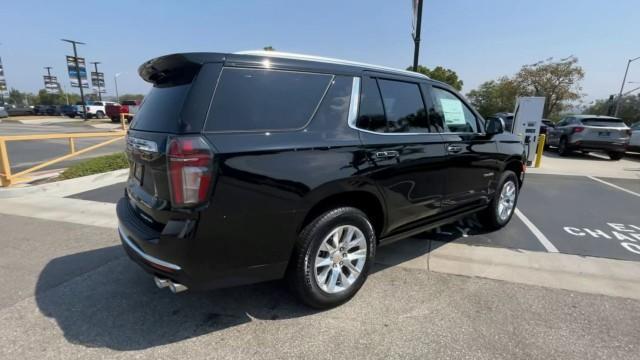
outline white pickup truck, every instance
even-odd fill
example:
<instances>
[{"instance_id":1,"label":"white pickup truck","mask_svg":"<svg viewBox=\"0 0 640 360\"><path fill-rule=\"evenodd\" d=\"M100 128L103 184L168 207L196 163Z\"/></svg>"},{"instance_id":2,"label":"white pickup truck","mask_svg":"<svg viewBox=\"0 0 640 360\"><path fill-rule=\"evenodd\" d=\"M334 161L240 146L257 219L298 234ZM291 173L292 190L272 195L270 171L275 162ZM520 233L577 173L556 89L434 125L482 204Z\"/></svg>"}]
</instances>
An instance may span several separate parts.
<instances>
[{"instance_id":1,"label":"white pickup truck","mask_svg":"<svg viewBox=\"0 0 640 360\"><path fill-rule=\"evenodd\" d=\"M104 101L90 101L86 103L87 118L89 119L94 117L100 119L104 118L106 115L106 105L115 104L114 102ZM83 113L83 107L80 103L80 105L75 105L76 109L76 115L82 117Z\"/></svg>"}]
</instances>

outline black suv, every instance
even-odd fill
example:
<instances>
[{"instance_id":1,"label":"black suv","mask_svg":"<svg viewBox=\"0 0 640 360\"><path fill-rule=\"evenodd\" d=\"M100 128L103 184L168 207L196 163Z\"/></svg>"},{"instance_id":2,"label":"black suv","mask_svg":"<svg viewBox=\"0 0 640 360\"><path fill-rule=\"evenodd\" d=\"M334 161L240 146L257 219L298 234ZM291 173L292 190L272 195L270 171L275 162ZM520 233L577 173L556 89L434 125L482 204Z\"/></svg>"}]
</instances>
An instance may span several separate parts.
<instances>
[{"instance_id":1,"label":"black suv","mask_svg":"<svg viewBox=\"0 0 640 360\"><path fill-rule=\"evenodd\" d=\"M479 211L487 227L495 229L505 225L512 216L524 175L524 148L515 135L504 133L501 120L485 121L452 87L412 72L333 59L272 52L247 52L234 54L198 53L168 55L151 60L139 67L140 77L153 84L127 134L127 153L131 166L124 197L117 204L120 237L129 256L154 277L157 285L176 292L244 284L286 277L295 293L307 304L321 309L345 302L362 286L373 263L376 248Z\"/></svg>"}]
</instances>

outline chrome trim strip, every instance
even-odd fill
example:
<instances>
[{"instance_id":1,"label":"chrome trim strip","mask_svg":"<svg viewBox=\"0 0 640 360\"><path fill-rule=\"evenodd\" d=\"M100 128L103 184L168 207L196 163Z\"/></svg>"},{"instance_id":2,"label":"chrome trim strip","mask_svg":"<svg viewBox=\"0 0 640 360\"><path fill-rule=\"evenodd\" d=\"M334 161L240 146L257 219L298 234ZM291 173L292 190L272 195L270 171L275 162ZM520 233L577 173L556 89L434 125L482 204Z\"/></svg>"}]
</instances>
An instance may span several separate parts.
<instances>
[{"instance_id":1,"label":"chrome trim strip","mask_svg":"<svg viewBox=\"0 0 640 360\"><path fill-rule=\"evenodd\" d=\"M311 61L342 65L366 67L372 70L377 70L390 72L419 78L430 79L423 74L415 72L382 66L364 63L345 60L311 55L292 53L274 51L252 50L236 52L233 54L244 55L248 55L269 57Z\"/></svg>"},{"instance_id":2,"label":"chrome trim strip","mask_svg":"<svg viewBox=\"0 0 640 360\"><path fill-rule=\"evenodd\" d=\"M134 244L129 238L121 229L119 225L118 230L121 237L126 244L140 256L147 261L155 264L160 266L179 271L181 270L181 267L177 265L158 259L145 253Z\"/></svg>"},{"instance_id":3,"label":"chrome trim strip","mask_svg":"<svg viewBox=\"0 0 640 360\"><path fill-rule=\"evenodd\" d=\"M353 77L351 93L349 108L348 117L348 123L350 127L356 129L356 122L358 114L359 108L360 83L361 81L360 77Z\"/></svg>"},{"instance_id":4,"label":"chrome trim strip","mask_svg":"<svg viewBox=\"0 0 640 360\"><path fill-rule=\"evenodd\" d=\"M126 141L127 143L127 147L131 148L135 148L137 150L149 153L158 153L158 147L156 143L152 141L138 138L131 136L127 135Z\"/></svg>"}]
</instances>

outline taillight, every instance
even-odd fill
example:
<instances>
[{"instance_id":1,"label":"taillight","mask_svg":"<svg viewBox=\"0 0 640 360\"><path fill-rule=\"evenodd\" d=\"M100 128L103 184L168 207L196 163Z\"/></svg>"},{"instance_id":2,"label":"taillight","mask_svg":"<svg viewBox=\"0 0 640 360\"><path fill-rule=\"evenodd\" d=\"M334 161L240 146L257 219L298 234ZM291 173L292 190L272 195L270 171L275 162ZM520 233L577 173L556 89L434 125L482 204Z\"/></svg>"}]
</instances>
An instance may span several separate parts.
<instances>
[{"instance_id":1,"label":"taillight","mask_svg":"<svg viewBox=\"0 0 640 360\"><path fill-rule=\"evenodd\" d=\"M579 133L583 132L585 128L583 127L574 127L573 129L573 133Z\"/></svg>"},{"instance_id":2,"label":"taillight","mask_svg":"<svg viewBox=\"0 0 640 360\"><path fill-rule=\"evenodd\" d=\"M129 113L129 110L127 105L122 105L120 108L120 113Z\"/></svg>"},{"instance_id":3,"label":"taillight","mask_svg":"<svg viewBox=\"0 0 640 360\"><path fill-rule=\"evenodd\" d=\"M167 150L168 171L172 201L172 204L177 207L191 206L203 203L207 200L213 177L213 154L211 149L207 142L201 137L197 136L190 137L178 137L170 138L168 143Z\"/></svg>"}]
</instances>

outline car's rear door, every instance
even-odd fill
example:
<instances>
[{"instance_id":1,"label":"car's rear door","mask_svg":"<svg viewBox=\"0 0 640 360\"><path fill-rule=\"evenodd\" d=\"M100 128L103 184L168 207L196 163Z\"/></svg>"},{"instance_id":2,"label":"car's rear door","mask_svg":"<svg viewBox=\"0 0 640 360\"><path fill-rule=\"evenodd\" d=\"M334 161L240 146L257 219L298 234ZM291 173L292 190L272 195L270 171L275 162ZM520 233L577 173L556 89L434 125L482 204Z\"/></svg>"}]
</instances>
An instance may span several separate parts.
<instances>
[{"instance_id":1,"label":"car's rear door","mask_svg":"<svg viewBox=\"0 0 640 360\"><path fill-rule=\"evenodd\" d=\"M444 129L443 135L447 157L447 165L446 194L443 206L443 210L453 210L486 204L496 186L495 182L499 177L499 156L496 141L492 136L485 134L483 122L467 103L452 90L443 85L434 83L430 90L434 109L430 111L432 120L440 122Z\"/></svg>"},{"instance_id":2,"label":"car's rear door","mask_svg":"<svg viewBox=\"0 0 640 360\"><path fill-rule=\"evenodd\" d=\"M434 215L440 212L446 174L446 157L442 135L434 128L430 126L420 84L412 80L382 76L366 76L362 78L359 114L355 125L360 131L360 136L365 149L369 165L369 175L377 183L383 194L387 209L387 231L390 233Z\"/></svg>"}]
</instances>

